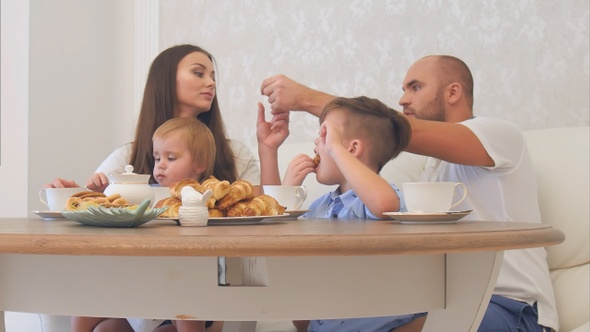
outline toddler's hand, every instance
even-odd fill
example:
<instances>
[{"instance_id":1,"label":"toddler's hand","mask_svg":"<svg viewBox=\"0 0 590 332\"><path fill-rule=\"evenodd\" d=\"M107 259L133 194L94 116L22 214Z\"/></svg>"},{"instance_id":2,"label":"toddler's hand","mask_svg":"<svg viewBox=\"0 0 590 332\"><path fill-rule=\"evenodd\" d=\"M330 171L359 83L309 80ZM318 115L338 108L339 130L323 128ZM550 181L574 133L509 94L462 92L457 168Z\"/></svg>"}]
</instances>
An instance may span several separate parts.
<instances>
[{"instance_id":1,"label":"toddler's hand","mask_svg":"<svg viewBox=\"0 0 590 332\"><path fill-rule=\"evenodd\" d=\"M94 191L103 192L108 185L109 185L109 182L107 176L103 173L95 173L87 180L86 187L90 190Z\"/></svg>"},{"instance_id":2,"label":"toddler's hand","mask_svg":"<svg viewBox=\"0 0 590 332\"><path fill-rule=\"evenodd\" d=\"M301 185L307 175L315 170L316 166L312 158L304 154L298 155L290 162L285 174L283 181L283 185Z\"/></svg>"}]
</instances>

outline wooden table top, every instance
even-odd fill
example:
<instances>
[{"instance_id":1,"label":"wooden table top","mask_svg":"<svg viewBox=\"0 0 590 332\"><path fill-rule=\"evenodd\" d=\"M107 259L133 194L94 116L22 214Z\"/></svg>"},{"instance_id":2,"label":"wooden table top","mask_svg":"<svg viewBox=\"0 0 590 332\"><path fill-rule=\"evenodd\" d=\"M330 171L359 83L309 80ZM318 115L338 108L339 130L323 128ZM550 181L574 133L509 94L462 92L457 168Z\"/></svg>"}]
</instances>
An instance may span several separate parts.
<instances>
[{"instance_id":1,"label":"wooden table top","mask_svg":"<svg viewBox=\"0 0 590 332\"><path fill-rule=\"evenodd\" d=\"M169 220L153 220L137 228L109 228L86 226L67 220L45 220L38 218L0 218L0 253L31 254L137 256L222 256L235 257L258 256L320 256L433 254L476 251L493 251L554 245L564 241L564 234L548 225L522 222L461 221L451 224L402 224L389 220L370 221L360 220L301 219L288 221L265 221L254 225L193 227L181 227Z\"/></svg>"}]
</instances>

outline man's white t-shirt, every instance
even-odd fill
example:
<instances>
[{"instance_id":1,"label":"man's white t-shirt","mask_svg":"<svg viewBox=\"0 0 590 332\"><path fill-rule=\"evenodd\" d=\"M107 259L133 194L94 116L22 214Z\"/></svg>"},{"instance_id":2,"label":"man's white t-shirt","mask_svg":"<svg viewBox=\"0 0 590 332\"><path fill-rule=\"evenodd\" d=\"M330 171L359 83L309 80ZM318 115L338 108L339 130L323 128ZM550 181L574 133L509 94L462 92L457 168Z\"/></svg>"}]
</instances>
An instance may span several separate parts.
<instances>
[{"instance_id":1,"label":"man's white t-shirt","mask_svg":"<svg viewBox=\"0 0 590 332\"><path fill-rule=\"evenodd\" d=\"M469 128L478 138L495 163L494 167L480 167L455 164L433 158L428 158L425 169L421 177L421 181L440 181L463 182L468 190L467 198L455 208L459 210L474 209L472 213L463 220L516 221L522 222L541 223L540 209L538 204L536 179L528 149L523 134L516 126L503 120L481 117L477 117L460 123ZM558 330L559 326L553 290L544 248L525 249L505 251L494 294L533 304L537 302L539 316L538 324Z\"/></svg>"}]
</instances>

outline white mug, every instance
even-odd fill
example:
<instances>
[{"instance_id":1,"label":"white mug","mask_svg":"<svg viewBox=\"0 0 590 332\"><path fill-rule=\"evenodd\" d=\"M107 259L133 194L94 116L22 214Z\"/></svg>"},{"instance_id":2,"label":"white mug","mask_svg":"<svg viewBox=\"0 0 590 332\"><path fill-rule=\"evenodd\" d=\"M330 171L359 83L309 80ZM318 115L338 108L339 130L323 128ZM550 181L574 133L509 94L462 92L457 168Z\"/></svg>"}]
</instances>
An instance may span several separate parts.
<instances>
[{"instance_id":1,"label":"white mug","mask_svg":"<svg viewBox=\"0 0 590 332\"><path fill-rule=\"evenodd\" d=\"M305 187L301 186L272 185L271 185L263 185L263 192L268 195L276 199L281 205L286 207L286 210L296 210L300 209L307 196L307 191Z\"/></svg>"},{"instance_id":2,"label":"white mug","mask_svg":"<svg viewBox=\"0 0 590 332\"><path fill-rule=\"evenodd\" d=\"M416 213L434 213L442 211L448 211L462 202L463 202L467 194L467 187L461 182L409 182L403 184L403 192L406 205L409 212ZM462 187L463 191L462 197L458 201L453 202L457 187Z\"/></svg>"},{"instance_id":3,"label":"white mug","mask_svg":"<svg viewBox=\"0 0 590 332\"><path fill-rule=\"evenodd\" d=\"M50 211L58 212L64 210L67 200L74 194L88 190L80 187L74 187L72 188L45 188L40 190L38 194L40 201L48 207Z\"/></svg>"}]
</instances>

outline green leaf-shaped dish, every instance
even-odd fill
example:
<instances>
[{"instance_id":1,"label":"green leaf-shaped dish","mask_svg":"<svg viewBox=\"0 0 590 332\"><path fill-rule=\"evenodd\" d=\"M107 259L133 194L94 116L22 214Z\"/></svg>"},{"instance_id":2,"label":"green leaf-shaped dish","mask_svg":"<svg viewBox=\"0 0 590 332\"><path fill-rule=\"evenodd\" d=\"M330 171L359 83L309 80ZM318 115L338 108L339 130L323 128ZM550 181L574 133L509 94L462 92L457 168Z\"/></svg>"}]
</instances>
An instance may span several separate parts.
<instances>
[{"instance_id":1,"label":"green leaf-shaped dish","mask_svg":"<svg viewBox=\"0 0 590 332\"><path fill-rule=\"evenodd\" d=\"M106 208L101 206L95 207L90 207L86 210L80 211L63 211L61 212L64 217L70 220L75 221L88 226L111 227L117 227L126 228L139 226L153 219L165 211L169 207L147 209L150 203L150 200L144 200L136 209L120 208Z\"/></svg>"}]
</instances>

